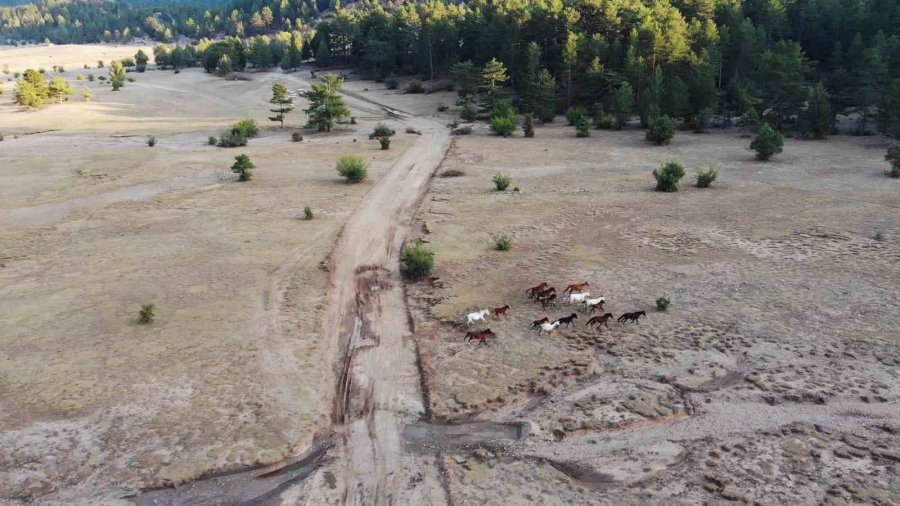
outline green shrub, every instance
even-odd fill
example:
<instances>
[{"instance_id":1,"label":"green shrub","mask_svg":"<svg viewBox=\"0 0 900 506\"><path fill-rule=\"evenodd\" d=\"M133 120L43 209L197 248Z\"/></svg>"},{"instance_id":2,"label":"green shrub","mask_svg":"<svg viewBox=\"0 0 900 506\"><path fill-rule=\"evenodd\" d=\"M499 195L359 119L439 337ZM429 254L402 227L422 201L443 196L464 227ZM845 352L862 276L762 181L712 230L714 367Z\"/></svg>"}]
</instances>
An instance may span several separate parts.
<instances>
[{"instance_id":1,"label":"green shrub","mask_svg":"<svg viewBox=\"0 0 900 506\"><path fill-rule=\"evenodd\" d=\"M235 133L231 131L227 131L222 134L218 140L218 147L232 147L245 146L247 143L247 137L239 133Z\"/></svg>"},{"instance_id":2,"label":"green shrub","mask_svg":"<svg viewBox=\"0 0 900 506\"><path fill-rule=\"evenodd\" d=\"M396 132L384 123L378 123L369 138L391 137Z\"/></svg>"},{"instance_id":3,"label":"green shrub","mask_svg":"<svg viewBox=\"0 0 900 506\"><path fill-rule=\"evenodd\" d=\"M379 141L381 150L389 150L391 141L392 140L388 137L379 137L378 139Z\"/></svg>"},{"instance_id":4,"label":"green shrub","mask_svg":"<svg viewBox=\"0 0 900 506\"><path fill-rule=\"evenodd\" d=\"M668 144L674 135L676 126L675 120L666 115L658 116L651 119L646 133L646 140L652 142L657 145L661 145Z\"/></svg>"},{"instance_id":5,"label":"green shrub","mask_svg":"<svg viewBox=\"0 0 900 506\"><path fill-rule=\"evenodd\" d=\"M575 126L581 118L589 118L589 114L587 110L583 107L570 107L566 112L566 116L569 126Z\"/></svg>"},{"instance_id":6,"label":"green shrub","mask_svg":"<svg viewBox=\"0 0 900 506\"><path fill-rule=\"evenodd\" d=\"M252 171L255 167L248 155L242 154L235 157L235 163L231 166L231 171L239 175L239 181L245 182L251 180L252 176Z\"/></svg>"},{"instance_id":7,"label":"green shrub","mask_svg":"<svg viewBox=\"0 0 900 506\"><path fill-rule=\"evenodd\" d=\"M154 147L157 143L157 139L156 137L151 135L147 138L146 143L148 147Z\"/></svg>"},{"instance_id":8,"label":"green shrub","mask_svg":"<svg viewBox=\"0 0 900 506\"><path fill-rule=\"evenodd\" d=\"M216 145L217 141L218 141L216 137L214 136L209 136L208 139L208 145Z\"/></svg>"},{"instance_id":9,"label":"green shrub","mask_svg":"<svg viewBox=\"0 0 900 506\"><path fill-rule=\"evenodd\" d=\"M464 176L465 174L463 171L455 169L444 170L440 175L440 177L447 178Z\"/></svg>"},{"instance_id":10,"label":"green shrub","mask_svg":"<svg viewBox=\"0 0 900 506\"><path fill-rule=\"evenodd\" d=\"M496 191L503 191L507 189L511 183L511 179L508 174L503 174L497 173L492 179L495 185Z\"/></svg>"},{"instance_id":11,"label":"green shrub","mask_svg":"<svg viewBox=\"0 0 900 506\"><path fill-rule=\"evenodd\" d=\"M309 206L305 206L307 207L304 207L304 215L306 220L311 220L314 218L314 214L312 210Z\"/></svg>"},{"instance_id":12,"label":"green shrub","mask_svg":"<svg viewBox=\"0 0 900 506\"><path fill-rule=\"evenodd\" d=\"M656 300L656 306L658 311L666 311L670 304L670 300L665 297L661 297Z\"/></svg>"},{"instance_id":13,"label":"green shrub","mask_svg":"<svg viewBox=\"0 0 900 506\"><path fill-rule=\"evenodd\" d=\"M524 136L527 138L534 138L534 118L533 114L529 113L524 116L523 127Z\"/></svg>"},{"instance_id":14,"label":"green shrub","mask_svg":"<svg viewBox=\"0 0 900 506\"><path fill-rule=\"evenodd\" d=\"M590 136L590 130L591 124L588 116L578 117L575 124L576 132L576 137L582 138Z\"/></svg>"},{"instance_id":15,"label":"green shrub","mask_svg":"<svg viewBox=\"0 0 900 506\"><path fill-rule=\"evenodd\" d=\"M514 111L511 105L503 103L495 106L492 112L490 124L491 130L497 135L505 137L511 136L517 127L517 119Z\"/></svg>"},{"instance_id":16,"label":"green shrub","mask_svg":"<svg viewBox=\"0 0 900 506\"><path fill-rule=\"evenodd\" d=\"M783 135L779 132L773 129L765 122L760 129L756 137L751 143L750 148L756 152L756 159L763 161L769 160L775 154L783 152Z\"/></svg>"},{"instance_id":17,"label":"green shrub","mask_svg":"<svg viewBox=\"0 0 900 506\"><path fill-rule=\"evenodd\" d=\"M336 164L336 169L340 176L344 177L347 183L358 183L364 180L367 176L367 170L368 164L361 158L355 155L343 155Z\"/></svg>"},{"instance_id":18,"label":"green shrub","mask_svg":"<svg viewBox=\"0 0 900 506\"><path fill-rule=\"evenodd\" d=\"M885 160L891 164L891 168L888 174L891 177L896 178L900 178L900 144L893 144L888 150L885 156Z\"/></svg>"},{"instance_id":19,"label":"green shrub","mask_svg":"<svg viewBox=\"0 0 900 506\"><path fill-rule=\"evenodd\" d=\"M234 134L239 134L247 138L251 138L257 136L258 132L258 128L256 122L252 119L248 118L239 121L232 126L231 131Z\"/></svg>"},{"instance_id":20,"label":"green shrub","mask_svg":"<svg viewBox=\"0 0 900 506\"><path fill-rule=\"evenodd\" d=\"M741 115L738 121L739 126L755 130L758 125L760 118L758 113L755 108L750 108Z\"/></svg>"},{"instance_id":21,"label":"green shrub","mask_svg":"<svg viewBox=\"0 0 900 506\"><path fill-rule=\"evenodd\" d=\"M385 83L387 88L393 90L398 88L399 84L399 80L395 73L391 73L385 79Z\"/></svg>"},{"instance_id":22,"label":"green shrub","mask_svg":"<svg viewBox=\"0 0 900 506\"><path fill-rule=\"evenodd\" d=\"M149 324L153 322L155 318L155 304L145 304L140 307L138 322L141 324Z\"/></svg>"},{"instance_id":23,"label":"green shrub","mask_svg":"<svg viewBox=\"0 0 900 506\"><path fill-rule=\"evenodd\" d=\"M684 177L685 173L684 168L676 162L669 162L659 169L654 169L652 173L657 182L656 190L664 192L673 192L677 191L679 181Z\"/></svg>"},{"instance_id":24,"label":"green shrub","mask_svg":"<svg viewBox=\"0 0 900 506\"><path fill-rule=\"evenodd\" d=\"M417 79L414 79L407 83L406 92L412 94L417 94L424 93L425 89L423 84L421 80Z\"/></svg>"},{"instance_id":25,"label":"green shrub","mask_svg":"<svg viewBox=\"0 0 900 506\"><path fill-rule=\"evenodd\" d=\"M463 105L460 112L460 118L466 121L474 121L477 116L477 110L474 105L471 101L466 101Z\"/></svg>"},{"instance_id":26,"label":"green shrub","mask_svg":"<svg viewBox=\"0 0 900 506\"><path fill-rule=\"evenodd\" d=\"M414 244L405 246L401 254L401 272L404 277L410 280L417 280L430 275L433 269L434 261L434 252L421 241L417 241Z\"/></svg>"},{"instance_id":27,"label":"green shrub","mask_svg":"<svg viewBox=\"0 0 900 506\"><path fill-rule=\"evenodd\" d=\"M711 166L706 168L700 168L696 169L696 186L700 188L707 188L716 180L719 173L718 168Z\"/></svg>"},{"instance_id":28,"label":"green shrub","mask_svg":"<svg viewBox=\"0 0 900 506\"><path fill-rule=\"evenodd\" d=\"M495 248L500 251L508 251L512 248L513 239L511 235L505 233L501 233L492 236L494 240Z\"/></svg>"},{"instance_id":29,"label":"green shrub","mask_svg":"<svg viewBox=\"0 0 900 506\"><path fill-rule=\"evenodd\" d=\"M295 142L300 142L304 140L304 138L301 132L293 132L291 136L292 141Z\"/></svg>"}]
</instances>

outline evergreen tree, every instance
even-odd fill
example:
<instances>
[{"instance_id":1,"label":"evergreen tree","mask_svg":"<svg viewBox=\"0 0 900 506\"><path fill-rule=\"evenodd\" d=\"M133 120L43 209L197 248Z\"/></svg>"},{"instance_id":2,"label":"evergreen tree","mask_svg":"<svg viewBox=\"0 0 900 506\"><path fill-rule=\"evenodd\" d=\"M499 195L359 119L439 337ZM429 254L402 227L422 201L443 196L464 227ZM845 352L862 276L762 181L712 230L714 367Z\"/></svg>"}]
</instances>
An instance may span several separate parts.
<instances>
[{"instance_id":1,"label":"evergreen tree","mask_svg":"<svg viewBox=\"0 0 900 506\"><path fill-rule=\"evenodd\" d=\"M614 127L621 130L627 123L632 114L634 101L634 94L629 82L623 82L620 86L616 93L612 109L615 116Z\"/></svg>"},{"instance_id":2,"label":"evergreen tree","mask_svg":"<svg viewBox=\"0 0 900 506\"><path fill-rule=\"evenodd\" d=\"M149 61L149 57L142 50L138 50L134 57L137 72L145 72L147 65Z\"/></svg>"},{"instance_id":3,"label":"evergreen tree","mask_svg":"<svg viewBox=\"0 0 900 506\"><path fill-rule=\"evenodd\" d=\"M334 125L350 115L349 111L339 93L343 85L343 79L333 75L326 75L324 83L312 83L311 90L299 93L309 102L309 107L304 110L309 119L309 124L321 131L331 131Z\"/></svg>"},{"instance_id":4,"label":"evergreen tree","mask_svg":"<svg viewBox=\"0 0 900 506\"><path fill-rule=\"evenodd\" d=\"M231 167L231 171L239 175L239 181L243 182L251 180L252 176L252 171L255 167L248 155L242 154L235 157L235 162Z\"/></svg>"},{"instance_id":5,"label":"evergreen tree","mask_svg":"<svg viewBox=\"0 0 900 506\"><path fill-rule=\"evenodd\" d=\"M900 139L900 77L891 82L891 84L886 88L881 100L877 121L877 125L881 133L896 139Z\"/></svg>"},{"instance_id":6,"label":"evergreen tree","mask_svg":"<svg viewBox=\"0 0 900 506\"><path fill-rule=\"evenodd\" d=\"M485 65L482 71L482 87L484 91L486 105L493 107L497 97L497 93L500 87L507 81L508 77L506 67L499 61L495 57Z\"/></svg>"},{"instance_id":7,"label":"evergreen tree","mask_svg":"<svg viewBox=\"0 0 900 506\"><path fill-rule=\"evenodd\" d=\"M109 67L109 78L112 85L113 91L118 91L122 86L123 88L126 78L126 70L121 60L113 60Z\"/></svg>"},{"instance_id":8,"label":"evergreen tree","mask_svg":"<svg viewBox=\"0 0 900 506\"><path fill-rule=\"evenodd\" d=\"M771 128L768 123L764 123L760 129L758 135L751 143L750 148L755 151L757 159L764 161L769 160L774 154L781 153L783 149L783 137L781 133Z\"/></svg>"},{"instance_id":9,"label":"evergreen tree","mask_svg":"<svg viewBox=\"0 0 900 506\"><path fill-rule=\"evenodd\" d=\"M537 90L537 98L535 114L544 123L548 123L553 121L556 115L557 109L557 101L558 97L556 87L556 83L549 71L543 68L538 75Z\"/></svg>"},{"instance_id":10,"label":"evergreen tree","mask_svg":"<svg viewBox=\"0 0 900 506\"><path fill-rule=\"evenodd\" d=\"M466 100L476 94L481 83L481 74L478 68L470 61L464 61L450 66L450 76L454 83L454 87L461 99Z\"/></svg>"},{"instance_id":11,"label":"evergreen tree","mask_svg":"<svg viewBox=\"0 0 900 506\"><path fill-rule=\"evenodd\" d=\"M276 114L268 119L272 121L276 121L280 123L281 128L283 128L285 116L294 109L293 105L293 99L289 96L287 87L281 81L276 81L272 88L272 98L268 101L274 105L274 108L269 111Z\"/></svg>"},{"instance_id":12,"label":"evergreen tree","mask_svg":"<svg viewBox=\"0 0 900 506\"><path fill-rule=\"evenodd\" d=\"M833 116L831 112L830 97L823 84L820 80L816 86L812 88L807 105L800 119L800 125L803 134L814 139L822 139L826 138L831 128Z\"/></svg>"},{"instance_id":13,"label":"evergreen tree","mask_svg":"<svg viewBox=\"0 0 900 506\"><path fill-rule=\"evenodd\" d=\"M68 96L74 94L74 89L66 79L57 76L51 79L48 85L48 98L56 100L60 103Z\"/></svg>"}]
</instances>

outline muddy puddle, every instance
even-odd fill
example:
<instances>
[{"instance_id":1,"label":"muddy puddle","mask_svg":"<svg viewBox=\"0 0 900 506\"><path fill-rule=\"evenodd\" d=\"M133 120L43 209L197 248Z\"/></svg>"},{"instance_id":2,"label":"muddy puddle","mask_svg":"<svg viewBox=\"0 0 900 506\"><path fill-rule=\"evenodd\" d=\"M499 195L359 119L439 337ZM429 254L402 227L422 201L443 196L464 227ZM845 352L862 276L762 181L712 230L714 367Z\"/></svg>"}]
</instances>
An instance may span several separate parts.
<instances>
[{"instance_id":1,"label":"muddy puddle","mask_svg":"<svg viewBox=\"0 0 900 506\"><path fill-rule=\"evenodd\" d=\"M473 422L457 423L436 423L424 421L420 421L404 426L404 437L407 447L415 451L458 450L470 449L480 447L491 447L500 446L517 441L527 435L527 428L524 424L516 423Z\"/></svg>"}]
</instances>

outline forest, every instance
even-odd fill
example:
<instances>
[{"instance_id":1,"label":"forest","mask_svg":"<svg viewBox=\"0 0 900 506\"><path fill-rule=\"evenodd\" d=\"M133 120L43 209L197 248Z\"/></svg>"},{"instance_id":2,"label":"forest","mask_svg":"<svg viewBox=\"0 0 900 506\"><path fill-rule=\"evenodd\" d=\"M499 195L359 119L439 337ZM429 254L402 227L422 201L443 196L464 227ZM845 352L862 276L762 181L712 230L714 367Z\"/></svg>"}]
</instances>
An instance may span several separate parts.
<instances>
[{"instance_id":1,"label":"forest","mask_svg":"<svg viewBox=\"0 0 900 506\"><path fill-rule=\"evenodd\" d=\"M646 126L650 118L661 113L697 125L713 115L753 123L763 118L777 128L818 138L828 134L838 114L852 115L854 134L870 133L873 126L889 136L900 137L900 4L895 0L749 0L743 1L703 0L516 0L453 2L435 0L399 4L322 2L314 0L234 1L224 5L207 2L118 2L110 0L55 0L0 9L0 39L12 44L27 40L60 43L128 40L146 36L165 43L199 41L199 53L190 59L213 71L224 53L228 70L248 65L295 68L301 59L313 58L318 66L353 66L380 80L413 73L431 81L453 77L449 85L463 88L492 59L501 63L508 74L505 87L514 92L516 108L546 118L579 105L601 119L604 111L632 109ZM822 116L833 118L829 127L814 124Z\"/></svg>"}]
</instances>

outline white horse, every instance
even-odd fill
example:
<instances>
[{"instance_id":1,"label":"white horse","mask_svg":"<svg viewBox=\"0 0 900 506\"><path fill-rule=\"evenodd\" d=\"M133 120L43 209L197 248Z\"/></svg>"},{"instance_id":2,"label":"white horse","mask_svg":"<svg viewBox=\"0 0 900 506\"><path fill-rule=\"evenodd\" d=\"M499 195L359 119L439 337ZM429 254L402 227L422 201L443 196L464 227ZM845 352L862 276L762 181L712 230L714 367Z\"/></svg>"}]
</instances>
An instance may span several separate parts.
<instances>
[{"instance_id":1,"label":"white horse","mask_svg":"<svg viewBox=\"0 0 900 506\"><path fill-rule=\"evenodd\" d=\"M599 306L605 305L605 297L601 296L593 299L586 299L582 302L586 307L586 308L591 310L595 309Z\"/></svg>"},{"instance_id":2,"label":"white horse","mask_svg":"<svg viewBox=\"0 0 900 506\"><path fill-rule=\"evenodd\" d=\"M490 308L478 311L467 314L467 326L478 321L486 322L486 316L491 312Z\"/></svg>"},{"instance_id":3,"label":"white horse","mask_svg":"<svg viewBox=\"0 0 900 506\"><path fill-rule=\"evenodd\" d=\"M545 332L549 335L560 326L560 321L556 321L552 323L544 323L540 324L539 332L539 336Z\"/></svg>"},{"instance_id":4,"label":"white horse","mask_svg":"<svg viewBox=\"0 0 900 506\"><path fill-rule=\"evenodd\" d=\"M574 303L582 303L591 295L590 292L586 292L582 293L572 293L568 294L567 299L567 303L571 304Z\"/></svg>"}]
</instances>

